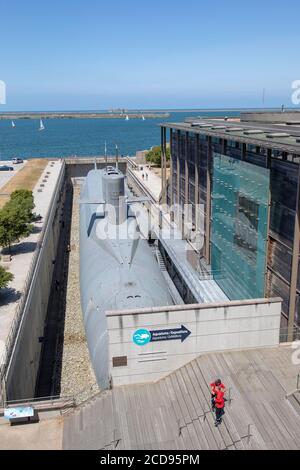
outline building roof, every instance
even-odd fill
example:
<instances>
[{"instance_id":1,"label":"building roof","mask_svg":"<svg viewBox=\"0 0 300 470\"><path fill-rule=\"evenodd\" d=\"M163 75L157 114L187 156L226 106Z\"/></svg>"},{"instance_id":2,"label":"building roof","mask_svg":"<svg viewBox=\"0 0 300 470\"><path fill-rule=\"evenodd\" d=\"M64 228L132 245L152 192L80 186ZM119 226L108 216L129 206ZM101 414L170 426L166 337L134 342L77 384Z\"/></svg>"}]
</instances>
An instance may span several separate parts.
<instances>
[{"instance_id":1,"label":"building roof","mask_svg":"<svg viewBox=\"0 0 300 470\"><path fill-rule=\"evenodd\" d=\"M276 149L285 152L300 155L300 124L290 123L277 123L279 124L243 121L235 119L234 120L223 118L212 119L208 118L189 118L184 122L178 123L164 123L160 126L195 133L202 134L229 140L234 140L243 143L255 145L268 148Z\"/></svg>"}]
</instances>

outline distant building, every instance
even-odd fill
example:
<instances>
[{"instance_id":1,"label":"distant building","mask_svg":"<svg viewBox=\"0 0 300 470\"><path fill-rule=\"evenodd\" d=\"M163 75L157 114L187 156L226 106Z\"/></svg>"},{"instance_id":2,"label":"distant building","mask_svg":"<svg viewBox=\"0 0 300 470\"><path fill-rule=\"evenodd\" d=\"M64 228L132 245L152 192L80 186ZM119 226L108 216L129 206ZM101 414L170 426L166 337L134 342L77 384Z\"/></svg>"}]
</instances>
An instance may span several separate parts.
<instances>
[{"instance_id":1,"label":"distant building","mask_svg":"<svg viewBox=\"0 0 300 470\"><path fill-rule=\"evenodd\" d=\"M299 225L300 139L300 113L288 111L284 113L245 113L241 118L189 119L183 123L165 123L161 125L162 145L162 170L163 184L162 199L169 204L192 204L191 221L184 220L184 225L192 226L196 233L201 232L200 219L204 219L204 243L199 252L199 262L214 278L230 300L280 296L283 300L282 309L282 327L289 327L287 339L291 339L294 325L300 326L300 288L299 255L300 229ZM170 137L171 153L171 175L168 181L166 175L166 161L164 157L167 139L167 128ZM196 217L195 204L202 204L201 214ZM190 231L186 230L187 238Z\"/></svg>"}]
</instances>

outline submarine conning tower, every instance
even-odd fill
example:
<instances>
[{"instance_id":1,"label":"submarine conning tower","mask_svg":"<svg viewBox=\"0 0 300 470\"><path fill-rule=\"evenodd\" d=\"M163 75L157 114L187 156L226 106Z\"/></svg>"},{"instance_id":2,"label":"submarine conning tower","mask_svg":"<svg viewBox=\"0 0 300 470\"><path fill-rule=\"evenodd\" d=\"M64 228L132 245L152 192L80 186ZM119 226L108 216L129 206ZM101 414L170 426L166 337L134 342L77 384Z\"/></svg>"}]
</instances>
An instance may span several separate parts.
<instances>
[{"instance_id":1,"label":"submarine conning tower","mask_svg":"<svg viewBox=\"0 0 300 470\"><path fill-rule=\"evenodd\" d=\"M106 205L107 214L110 221L118 225L124 222L127 217L127 206L125 202L125 178L124 174L115 167L109 166L104 170L102 176L103 194Z\"/></svg>"}]
</instances>

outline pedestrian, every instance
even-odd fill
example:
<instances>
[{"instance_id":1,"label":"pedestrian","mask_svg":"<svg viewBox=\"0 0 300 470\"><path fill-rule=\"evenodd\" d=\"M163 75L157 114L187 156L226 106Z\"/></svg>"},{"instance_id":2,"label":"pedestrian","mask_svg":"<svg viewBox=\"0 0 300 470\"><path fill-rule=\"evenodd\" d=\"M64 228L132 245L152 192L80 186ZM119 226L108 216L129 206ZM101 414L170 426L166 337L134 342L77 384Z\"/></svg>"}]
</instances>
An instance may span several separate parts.
<instances>
[{"instance_id":1,"label":"pedestrian","mask_svg":"<svg viewBox=\"0 0 300 470\"><path fill-rule=\"evenodd\" d=\"M214 401L215 402L215 406L216 418L215 425L216 427L220 424L222 423L222 417L225 413L224 409L225 405L224 392L220 390L218 390Z\"/></svg>"},{"instance_id":2,"label":"pedestrian","mask_svg":"<svg viewBox=\"0 0 300 470\"><path fill-rule=\"evenodd\" d=\"M211 400L212 410L215 411L215 400L217 393L219 390L223 392L225 395L226 388L224 384L222 383L221 379L217 379L217 380L210 384L211 394Z\"/></svg>"},{"instance_id":3,"label":"pedestrian","mask_svg":"<svg viewBox=\"0 0 300 470\"><path fill-rule=\"evenodd\" d=\"M148 174L146 172L146 181L148 181Z\"/></svg>"},{"instance_id":4,"label":"pedestrian","mask_svg":"<svg viewBox=\"0 0 300 470\"><path fill-rule=\"evenodd\" d=\"M142 178L144 181L144 173L142 173Z\"/></svg>"}]
</instances>

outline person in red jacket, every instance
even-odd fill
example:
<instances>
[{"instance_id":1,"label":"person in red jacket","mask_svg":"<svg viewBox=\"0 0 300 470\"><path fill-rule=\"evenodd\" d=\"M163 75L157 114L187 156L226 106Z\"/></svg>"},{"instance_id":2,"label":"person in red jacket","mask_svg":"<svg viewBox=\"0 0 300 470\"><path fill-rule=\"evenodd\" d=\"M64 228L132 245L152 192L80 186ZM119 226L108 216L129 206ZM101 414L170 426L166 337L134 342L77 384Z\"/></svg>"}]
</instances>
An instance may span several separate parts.
<instances>
[{"instance_id":1,"label":"person in red jacket","mask_svg":"<svg viewBox=\"0 0 300 470\"><path fill-rule=\"evenodd\" d=\"M220 390L218 390L215 399L215 405L216 417L215 426L218 426L222 421L222 417L224 414L225 401L224 396L224 392Z\"/></svg>"},{"instance_id":2,"label":"person in red jacket","mask_svg":"<svg viewBox=\"0 0 300 470\"><path fill-rule=\"evenodd\" d=\"M226 388L224 384L222 383L221 379L217 379L216 381L210 384L211 392L211 400L212 410L215 411L215 398L217 394L218 391L222 391L225 395Z\"/></svg>"}]
</instances>

